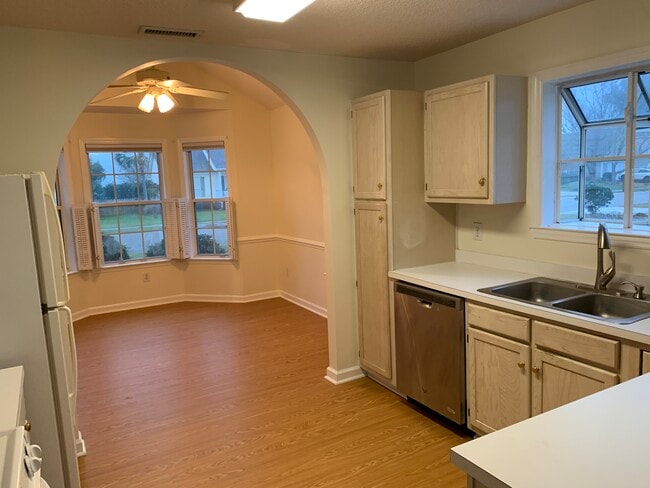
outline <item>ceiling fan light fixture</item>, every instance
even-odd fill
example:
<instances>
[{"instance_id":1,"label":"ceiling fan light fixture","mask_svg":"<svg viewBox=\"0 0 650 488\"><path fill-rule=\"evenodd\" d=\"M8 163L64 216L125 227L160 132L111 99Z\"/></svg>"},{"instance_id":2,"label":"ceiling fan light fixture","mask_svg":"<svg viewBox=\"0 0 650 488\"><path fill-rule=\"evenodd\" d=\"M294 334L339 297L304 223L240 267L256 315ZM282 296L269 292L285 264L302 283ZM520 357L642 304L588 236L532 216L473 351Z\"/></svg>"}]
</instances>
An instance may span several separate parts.
<instances>
[{"instance_id":1,"label":"ceiling fan light fixture","mask_svg":"<svg viewBox=\"0 0 650 488\"><path fill-rule=\"evenodd\" d=\"M138 109L144 112L149 113L153 110L155 101L155 99L154 95L148 92L144 95L138 106Z\"/></svg>"},{"instance_id":2,"label":"ceiling fan light fixture","mask_svg":"<svg viewBox=\"0 0 650 488\"><path fill-rule=\"evenodd\" d=\"M247 18L277 22L284 22L314 2L316 0L242 0L235 9L236 12L240 13Z\"/></svg>"},{"instance_id":3,"label":"ceiling fan light fixture","mask_svg":"<svg viewBox=\"0 0 650 488\"><path fill-rule=\"evenodd\" d=\"M159 112L161 113L165 113L171 110L175 105L174 99L168 93L162 93L155 97Z\"/></svg>"}]
</instances>

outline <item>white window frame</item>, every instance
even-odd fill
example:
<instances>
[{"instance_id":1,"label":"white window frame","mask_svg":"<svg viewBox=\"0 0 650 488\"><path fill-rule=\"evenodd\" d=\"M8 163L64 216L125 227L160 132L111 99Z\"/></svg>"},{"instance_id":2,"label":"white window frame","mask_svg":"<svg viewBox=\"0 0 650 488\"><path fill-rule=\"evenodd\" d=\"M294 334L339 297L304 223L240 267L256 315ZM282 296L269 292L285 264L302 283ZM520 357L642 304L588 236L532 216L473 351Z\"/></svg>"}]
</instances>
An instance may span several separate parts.
<instances>
[{"instance_id":1,"label":"white window frame","mask_svg":"<svg viewBox=\"0 0 650 488\"><path fill-rule=\"evenodd\" d=\"M164 222L165 198L167 193L165 173L165 165L166 141L162 139L84 139L79 141L80 147L80 154L83 160L82 169L82 174L86 183L84 187L84 198L91 206L92 210L102 207L155 204L160 203L163 220L163 234L166 238ZM117 202L111 203L95 203L92 190L92 179L88 157L88 147L103 147L115 152L127 151L136 148L159 147L158 171L160 188L160 200L152 201ZM168 261L168 256L145 257L138 259L134 259L106 262L102 253L101 230L96 218L92 218L91 223L95 244L95 256L97 267L104 269Z\"/></svg>"},{"instance_id":2,"label":"white window frame","mask_svg":"<svg viewBox=\"0 0 650 488\"><path fill-rule=\"evenodd\" d=\"M557 163L558 157L558 134L557 130L558 110L558 86L577 80L584 80L590 77L605 77L616 72L622 72L640 69L650 64L650 47L645 47L538 72L529 78L528 175L527 195L533 218L531 233L536 238L561 241L593 244L597 230L597 223L593 222L580 225L555 224L555 214L558 189ZM610 235L617 246L645 249L650 249L650 231L638 229L610 229Z\"/></svg>"},{"instance_id":3,"label":"white window frame","mask_svg":"<svg viewBox=\"0 0 650 488\"><path fill-rule=\"evenodd\" d=\"M189 240L192 246L191 255L191 260L202 260L220 262L231 262L237 259L235 215L234 216L233 190L231 171L232 166L228 144L228 138L224 136L214 136L212 137L184 138L178 140L179 160L183 162L186 199L188 203L189 222L189 228L183 230L189 234ZM190 160L186 154L194 146L223 147L226 154L226 176L228 197L207 199L195 199L193 188L193 174ZM218 255L198 254L197 227L195 216L195 202L212 202L214 201L222 201L226 203L226 210L228 233L228 255Z\"/></svg>"}]
</instances>

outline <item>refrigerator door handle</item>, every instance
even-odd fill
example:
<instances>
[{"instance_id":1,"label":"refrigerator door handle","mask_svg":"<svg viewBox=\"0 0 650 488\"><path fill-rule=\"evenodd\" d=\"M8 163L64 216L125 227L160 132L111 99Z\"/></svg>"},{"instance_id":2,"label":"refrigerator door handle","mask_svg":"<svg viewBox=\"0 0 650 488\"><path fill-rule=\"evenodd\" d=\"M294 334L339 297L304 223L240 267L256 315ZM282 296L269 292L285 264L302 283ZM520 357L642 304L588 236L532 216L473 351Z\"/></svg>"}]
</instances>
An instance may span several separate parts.
<instances>
[{"instance_id":1,"label":"refrigerator door handle","mask_svg":"<svg viewBox=\"0 0 650 488\"><path fill-rule=\"evenodd\" d=\"M67 317L69 321L69 325L68 330L69 338L72 360L72 385L71 390L75 397L75 404L73 408L75 415L76 413L76 396L78 381L78 366L77 353L76 342L74 334L74 330L72 313L70 307L61 307L61 310L63 310Z\"/></svg>"}]
</instances>

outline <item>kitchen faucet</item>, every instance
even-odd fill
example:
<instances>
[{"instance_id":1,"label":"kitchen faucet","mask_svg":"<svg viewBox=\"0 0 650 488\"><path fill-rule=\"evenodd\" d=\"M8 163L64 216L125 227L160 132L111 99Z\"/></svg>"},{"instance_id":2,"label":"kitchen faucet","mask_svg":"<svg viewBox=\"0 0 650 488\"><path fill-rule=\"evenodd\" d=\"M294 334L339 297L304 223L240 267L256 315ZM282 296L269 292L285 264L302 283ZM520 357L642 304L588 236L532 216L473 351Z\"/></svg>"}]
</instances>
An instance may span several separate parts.
<instances>
[{"instance_id":1,"label":"kitchen faucet","mask_svg":"<svg viewBox=\"0 0 650 488\"><path fill-rule=\"evenodd\" d=\"M607 228L604 224L600 223L599 225L597 237L597 267L594 288L596 290L605 290L608 284L614 277L616 272L615 265L615 252L611 250L611 246ZM609 250L609 256L611 261L611 265L607 270L603 270L603 252L606 248Z\"/></svg>"}]
</instances>

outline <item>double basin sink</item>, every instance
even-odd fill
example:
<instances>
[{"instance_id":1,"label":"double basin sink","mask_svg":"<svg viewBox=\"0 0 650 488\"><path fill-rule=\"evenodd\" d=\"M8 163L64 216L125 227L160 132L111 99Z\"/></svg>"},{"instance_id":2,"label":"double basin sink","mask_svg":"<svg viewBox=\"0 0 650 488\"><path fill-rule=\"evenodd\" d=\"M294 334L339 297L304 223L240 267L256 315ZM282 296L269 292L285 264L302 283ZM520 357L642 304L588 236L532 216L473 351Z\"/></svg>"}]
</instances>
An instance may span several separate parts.
<instances>
[{"instance_id":1,"label":"double basin sink","mask_svg":"<svg viewBox=\"0 0 650 488\"><path fill-rule=\"evenodd\" d=\"M627 298L616 292L596 292L587 285L544 278L534 278L530 279L481 289L477 291L512 299L548 308L560 310L623 325L633 323L646 318L650 318L650 302L640 299Z\"/></svg>"}]
</instances>

